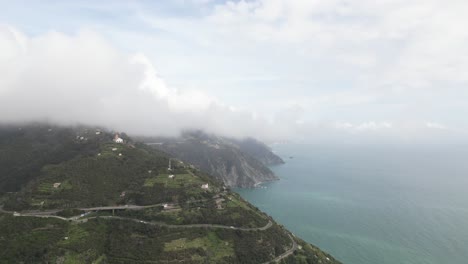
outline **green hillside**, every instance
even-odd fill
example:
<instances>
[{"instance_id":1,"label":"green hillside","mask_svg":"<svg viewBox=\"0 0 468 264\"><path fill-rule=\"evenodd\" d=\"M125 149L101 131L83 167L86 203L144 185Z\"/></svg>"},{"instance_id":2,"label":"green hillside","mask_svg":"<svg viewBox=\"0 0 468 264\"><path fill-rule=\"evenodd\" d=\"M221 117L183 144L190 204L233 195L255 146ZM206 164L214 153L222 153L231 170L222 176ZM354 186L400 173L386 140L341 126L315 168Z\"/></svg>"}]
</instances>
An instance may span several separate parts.
<instances>
[{"instance_id":1,"label":"green hillside","mask_svg":"<svg viewBox=\"0 0 468 264\"><path fill-rule=\"evenodd\" d=\"M182 162L169 158L163 153L132 141L122 134L125 143L113 143L113 133L94 128L84 127L64 128L39 125L0 127L0 185L2 209L0 213L0 263L267 263L271 261L279 261L283 263L338 263L329 255L295 237L269 217L207 175Z\"/></svg>"}]
</instances>

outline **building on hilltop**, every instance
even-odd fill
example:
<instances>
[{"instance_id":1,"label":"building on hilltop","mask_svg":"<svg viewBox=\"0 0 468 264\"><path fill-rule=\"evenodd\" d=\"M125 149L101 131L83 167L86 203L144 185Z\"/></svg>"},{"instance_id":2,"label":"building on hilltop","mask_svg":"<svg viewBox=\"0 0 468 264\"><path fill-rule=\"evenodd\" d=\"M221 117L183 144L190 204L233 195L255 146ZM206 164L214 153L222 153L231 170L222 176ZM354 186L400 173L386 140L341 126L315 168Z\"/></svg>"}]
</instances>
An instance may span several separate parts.
<instances>
[{"instance_id":1,"label":"building on hilltop","mask_svg":"<svg viewBox=\"0 0 468 264\"><path fill-rule=\"evenodd\" d=\"M120 135L116 134L115 135L113 141L116 143L123 143L123 139L118 136Z\"/></svg>"}]
</instances>

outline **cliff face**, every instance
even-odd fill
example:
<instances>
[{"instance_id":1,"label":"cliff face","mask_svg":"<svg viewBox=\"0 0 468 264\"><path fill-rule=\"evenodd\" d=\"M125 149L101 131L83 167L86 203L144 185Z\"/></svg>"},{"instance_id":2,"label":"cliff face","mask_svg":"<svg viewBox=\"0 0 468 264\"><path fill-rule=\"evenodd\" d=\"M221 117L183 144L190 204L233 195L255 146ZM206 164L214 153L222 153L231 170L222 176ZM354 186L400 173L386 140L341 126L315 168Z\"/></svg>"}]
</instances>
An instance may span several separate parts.
<instances>
[{"instance_id":1,"label":"cliff face","mask_svg":"<svg viewBox=\"0 0 468 264\"><path fill-rule=\"evenodd\" d=\"M238 145L241 151L256 159L266 166L268 166L284 164L284 162L279 156L275 155L269 147L264 143L252 138L248 138L243 140L231 140Z\"/></svg>"},{"instance_id":2,"label":"cliff face","mask_svg":"<svg viewBox=\"0 0 468 264\"><path fill-rule=\"evenodd\" d=\"M153 139L159 143L151 145L168 153L176 158L195 165L204 171L221 181L227 186L234 187L253 187L262 182L273 181L278 179L266 165L280 164L283 162L280 158L273 154L269 148L261 142L251 139L241 141L210 135L200 132L192 132L183 134L180 138L163 138Z\"/></svg>"},{"instance_id":3,"label":"cliff face","mask_svg":"<svg viewBox=\"0 0 468 264\"><path fill-rule=\"evenodd\" d=\"M173 161L169 172L168 165L171 159L167 154L140 143L135 143L127 136L124 143L112 142L113 133L95 128L85 127L62 127L39 124L3 127L0 123L0 238L0 263L145 263L165 260L169 263L285 263L340 264L316 247L304 242L239 196L188 163ZM199 161L209 159L203 166L210 166L215 173L226 175L227 183L250 185L266 176L273 177L260 162L243 153L236 145L220 138L195 134L181 140L173 140L162 145L178 147L191 153L186 155Z\"/></svg>"}]
</instances>

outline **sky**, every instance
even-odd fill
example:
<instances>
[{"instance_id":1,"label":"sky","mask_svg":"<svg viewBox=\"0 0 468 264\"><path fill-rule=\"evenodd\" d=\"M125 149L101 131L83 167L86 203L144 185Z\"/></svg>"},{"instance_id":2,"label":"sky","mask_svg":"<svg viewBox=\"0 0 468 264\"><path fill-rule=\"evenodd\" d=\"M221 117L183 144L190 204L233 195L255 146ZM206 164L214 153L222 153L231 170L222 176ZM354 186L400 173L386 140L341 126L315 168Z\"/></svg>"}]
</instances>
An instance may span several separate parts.
<instances>
[{"instance_id":1,"label":"sky","mask_svg":"<svg viewBox=\"0 0 468 264\"><path fill-rule=\"evenodd\" d=\"M66 124L81 123L105 126L135 134L156 135L175 135L185 129L200 129L228 136L240 137L251 136L269 141L282 140L348 142L421 142L451 142L468 141L468 30L468 2L461 0L352 0L261 0L239 1L204 0L144 1L54 1L0 1L0 122L11 122L44 120Z\"/></svg>"}]
</instances>

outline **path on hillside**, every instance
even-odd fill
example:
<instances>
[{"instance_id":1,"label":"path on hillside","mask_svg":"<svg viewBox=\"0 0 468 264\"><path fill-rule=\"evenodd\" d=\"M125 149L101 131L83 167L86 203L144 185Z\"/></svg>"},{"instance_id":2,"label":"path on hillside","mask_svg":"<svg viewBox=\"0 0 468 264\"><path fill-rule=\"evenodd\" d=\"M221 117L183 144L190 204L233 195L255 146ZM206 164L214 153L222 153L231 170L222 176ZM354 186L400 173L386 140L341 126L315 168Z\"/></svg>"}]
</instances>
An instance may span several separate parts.
<instances>
[{"instance_id":1,"label":"path on hillside","mask_svg":"<svg viewBox=\"0 0 468 264\"><path fill-rule=\"evenodd\" d=\"M270 261L264 263L262 264L266 264L274 262L279 262L283 259L289 256L294 253L295 250L297 250L298 246L296 242L292 236L291 234L288 234L289 237L292 242L292 247L288 250L279 256L278 256L274 259Z\"/></svg>"},{"instance_id":2,"label":"path on hillside","mask_svg":"<svg viewBox=\"0 0 468 264\"><path fill-rule=\"evenodd\" d=\"M134 210L138 210L162 206L169 203L159 203L161 204L148 205L144 206L135 205L131 205L111 206L94 207L88 208L78 208L79 210L86 211L99 211L122 210L127 209Z\"/></svg>"},{"instance_id":3,"label":"path on hillside","mask_svg":"<svg viewBox=\"0 0 468 264\"><path fill-rule=\"evenodd\" d=\"M274 224L270 220L266 225L262 227L248 228L229 226L222 225L216 224L197 224L175 225L169 224L161 222L146 221L133 218L124 217L116 216L95 216L81 219L75 221L79 222L83 222L91 219L95 219L99 218L104 219L115 219L131 221L143 224L149 225L160 226L170 228L210 228L225 229L245 231L263 231L268 229Z\"/></svg>"},{"instance_id":4,"label":"path on hillside","mask_svg":"<svg viewBox=\"0 0 468 264\"><path fill-rule=\"evenodd\" d=\"M161 203L149 205L130 205L110 206L95 207L87 208L78 208L79 210L86 211L101 211L120 210L128 209L133 210L138 210L157 207L160 206L168 205L172 207L181 205L177 203L173 203L167 202L165 203ZM184 202L187 204L207 201L209 199L202 199L198 200L194 200L190 201L191 200Z\"/></svg>"},{"instance_id":5,"label":"path on hillside","mask_svg":"<svg viewBox=\"0 0 468 264\"><path fill-rule=\"evenodd\" d=\"M99 207L79 208L74 208L85 212L96 211L101 211L122 210L127 210L125 209L134 210L139 210L157 207L160 206L168 205L171 207L179 206L181 204L167 202L165 203L161 203L149 205L126 205L104 206ZM25 211L21 212L21 215L39 216L42 215L53 215L65 209L51 209L53 210L37 211L39 210ZM187 204L207 201L209 199L202 199L198 200L194 200L184 202ZM11 214L15 213L14 212L3 210L3 204L0 208L0 212Z\"/></svg>"},{"instance_id":6,"label":"path on hillside","mask_svg":"<svg viewBox=\"0 0 468 264\"><path fill-rule=\"evenodd\" d=\"M3 210L3 206L0 206L0 212L14 215L20 217L54 218L66 221L72 221L78 223L84 223L91 219L115 219L131 221L147 225L160 226L170 228L208 228L223 229L245 231L265 231L274 225L270 219L264 227L247 228L221 225L217 224L197 224L175 225L159 222L146 221L132 218L117 216L100 216L86 217L76 216L68 218L63 217L51 214L47 214L50 212L57 213L59 210L36 212L19 213ZM122 209L144 209L164 205L162 204L154 204L156 205L139 206L135 205L117 206L98 207L90 208L80 208L80 210L87 211L94 211ZM287 251L271 260L264 263L265 264L274 262L278 262L294 253L298 246L293 237L288 232L288 236L292 242L292 247Z\"/></svg>"},{"instance_id":7,"label":"path on hillside","mask_svg":"<svg viewBox=\"0 0 468 264\"><path fill-rule=\"evenodd\" d=\"M197 224L177 225L173 225L161 222L157 222L147 221L132 218L117 216L101 216L85 217L75 216L68 218L55 215L51 214L47 214L45 211L36 213L34 212L19 213L8 211L3 210L3 207L0 207L0 212L12 214L18 217L26 217L49 218L54 218L66 221L72 221L82 223L90 219L104 218L105 219L114 219L127 220L150 225L155 225L162 226L170 228L212 228L227 229L245 231L263 231L269 229L273 224L270 219L265 226L261 227L250 228L238 227L215 224ZM155 207L160 205L158 204L154 205L142 206L133 205L123 206L96 207L92 208L80 208L80 210L85 211L99 211L104 210L127 209L141 209ZM54 214L59 211L53 210Z\"/></svg>"}]
</instances>

